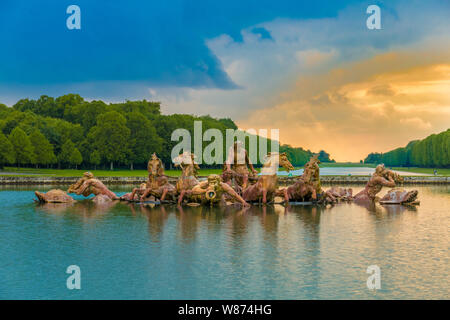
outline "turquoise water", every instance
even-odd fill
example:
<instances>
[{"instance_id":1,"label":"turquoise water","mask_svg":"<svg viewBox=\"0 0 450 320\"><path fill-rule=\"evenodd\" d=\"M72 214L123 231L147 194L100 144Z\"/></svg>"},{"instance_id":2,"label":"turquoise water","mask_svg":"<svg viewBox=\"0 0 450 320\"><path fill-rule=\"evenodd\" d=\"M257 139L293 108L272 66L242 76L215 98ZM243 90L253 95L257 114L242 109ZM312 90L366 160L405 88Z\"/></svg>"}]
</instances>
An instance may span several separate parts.
<instances>
[{"instance_id":1,"label":"turquoise water","mask_svg":"<svg viewBox=\"0 0 450 320\"><path fill-rule=\"evenodd\" d=\"M392 206L361 207L355 204L340 204L333 207L298 206L287 209L278 205L264 208L254 207L244 212L238 208L216 209L200 207L187 207L181 210L175 206L153 207L119 203L109 206L97 206L87 200L71 206L39 206L32 202L34 188L0 188L0 299L354 299L423 298L428 299L449 298L449 256L450 188L446 186L418 187L421 205L415 208ZM81 290L67 290L65 269L70 265L78 265L81 270ZM369 290L366 285L367 275L366 270L369 265L378 265L381 270L381 290ZM115 189L120 195L131 187Z\"/></svg>"}]
</instances>

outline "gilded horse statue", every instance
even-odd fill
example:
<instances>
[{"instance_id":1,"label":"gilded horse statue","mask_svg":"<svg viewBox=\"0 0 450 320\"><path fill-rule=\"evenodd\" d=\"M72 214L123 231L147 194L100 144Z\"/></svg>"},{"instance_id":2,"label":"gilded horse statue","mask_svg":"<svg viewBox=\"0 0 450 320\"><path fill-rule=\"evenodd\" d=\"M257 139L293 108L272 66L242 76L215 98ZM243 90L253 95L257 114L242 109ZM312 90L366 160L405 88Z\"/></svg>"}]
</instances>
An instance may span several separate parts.
<instances>
[{"instance_id":1,"label":"gilded horse statue","mask_svg":"<svg viewBox=\"0 0 450 320\"><path fill-rule=\"evenodd\" d=\"M200 169L198 165L195 161L195 155L187 151L186 151L181 154L173 159L172 160L176 168L177 167L181 167L182 173L177 182L176 187L176 191L179 196L183 197L186 192L192 190L193 187L199 184L199 182L197 179L197 171Z\"/></svg>"},{"instance_id":2,"label":"gilded horse statue","mask_svg":"<svg viewBox=\"0 0 450 320\"><path fill-rule=\"evenodd\" d=\"M288 172L294 169L294 168L288 159L286 153L270 152L265 157L261 173L255 184L253 184L244 189L241 196L248 202L259 202L266 203L273 200L277 193L278 183L277 171L279 166L285 168Z\"/></svg>"},{"instance_id":3,"label":"gilded horse statue","mask_svg":"<svg viewBox=\"0 0 450 320\"><path fill-rule=\"evenodd\" d=\"M295 183L286 188L280 189L277 193L278 196L283 196L286 204L290 201L331 203L335 203L341 200L351 200L352 189L336 188L332 188L326 191L322 190L320 179L320 166L319 168L320 161L318 158L318 154L311 156L309 161L305 164L303 174L296 179Z\"/></svg>"}]
</instances>

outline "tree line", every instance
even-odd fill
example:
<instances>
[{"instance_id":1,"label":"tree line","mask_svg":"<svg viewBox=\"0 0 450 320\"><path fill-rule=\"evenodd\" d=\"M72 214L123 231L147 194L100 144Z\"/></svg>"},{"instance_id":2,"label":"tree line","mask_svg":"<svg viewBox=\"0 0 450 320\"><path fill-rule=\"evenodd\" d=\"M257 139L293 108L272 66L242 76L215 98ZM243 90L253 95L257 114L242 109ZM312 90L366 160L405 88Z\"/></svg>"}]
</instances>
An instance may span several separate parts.
<instances>
[{"instance_id":1,"label":"tree line","mask_svg":"<svg viewBox=\"0 0 450 320\"><path fill-rule=\"evenodd\" d=\"M193 138L194 121L202 121L203 131L212 128L219 129L224 135L227 129L237 130L236 124L229 118L217 119L210 116L198 116L183 114L162 115L160 109L160 102L140 101L126 101L122 103L106 103L100 100L87 101L78 94L68 94L55 98L44 95L37 99L21 99L10 108L0 103L0 166L7 165L68 168L113 168L119 166L132 168L145 168L150 155L155 151L168 167L171 163L171 150L178 143L171 140L171 134L175 129L184 128L191 132ZM294 148L288 145L281 145L279 151L286 152L294 165L304 165L313 152L299 148ZM331 161L327 152L321 151L319 157L324 162ZM270 150L270 140L266 138ZM209 143L205 142L203 148Z\"/></svg>"},{"instance_id":2,"label":"tree line","mask_svg":"<svg viewBox=\"0 0 450 320\"><path fill-rule=\"evenodd\" d=\"M382 163L389 166L403 166L407 167L411 166L424 167L439 167L441 168L450 167L450 128L448 130L440 133L431 135L422 140L417 140L409 142L405 147L400 148L384 153L371 153L365 158L364 162L377 164Z\"/></svg>"}]
</instances>

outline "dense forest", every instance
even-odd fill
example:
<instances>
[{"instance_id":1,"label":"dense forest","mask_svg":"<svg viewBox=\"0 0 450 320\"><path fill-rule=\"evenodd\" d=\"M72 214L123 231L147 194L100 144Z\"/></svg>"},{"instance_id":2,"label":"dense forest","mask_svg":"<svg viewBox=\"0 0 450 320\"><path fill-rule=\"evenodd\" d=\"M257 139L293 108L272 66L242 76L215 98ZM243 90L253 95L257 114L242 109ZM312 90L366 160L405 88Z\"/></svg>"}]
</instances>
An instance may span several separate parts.
<instances>
[{"instance_id":1,"label":"dense forest","mask_svg":"<svg viewBox=\"0 0 450 320\"><path fill-rule=\"evenodd\" d=\"M424 167L439 167L441 168L450 167L450 128L448 130L440 133L431 135L422 140L417 140L409 142L407 146L384 153L372 153L367 156L364 161L366 163L383 163L389 166L403 166L407 167L411 166Z\"/></svg>"},{"instance_id":2,"label":"dense forest","mask_svg":"<svg viewBox=\"0 0 450 320\"><path fill-rule=\"evenodd\" d=\"M178 128L185 128L193 135L194 121L198 120L202 121L203 132L210 128L219 129L224 136L226 129L238 129L232 119L216 119L209 116L196 116L184 114L161 115L159 102L137 101L128 101L121 103L106 103L98 100L87 101L77 94L68 94L57 98L42 95L38 100L22 99L11 107L0 103L0 166L7 165L68 168L82 167L87 168L126 166L130 168L145 168L150 155L155 152L159 155L167 166L171 163L170 154L177 141L171 141L171 133ZM284 145L279 148L288 154L294 165L304 165L312 154L311 151ZM329 154L321 150L320 155L322 162L330 161ZM203 148L211 142L203 142ZM270 150L270 140L268 140L268 150Z\"/></svg>"}]
</instances>

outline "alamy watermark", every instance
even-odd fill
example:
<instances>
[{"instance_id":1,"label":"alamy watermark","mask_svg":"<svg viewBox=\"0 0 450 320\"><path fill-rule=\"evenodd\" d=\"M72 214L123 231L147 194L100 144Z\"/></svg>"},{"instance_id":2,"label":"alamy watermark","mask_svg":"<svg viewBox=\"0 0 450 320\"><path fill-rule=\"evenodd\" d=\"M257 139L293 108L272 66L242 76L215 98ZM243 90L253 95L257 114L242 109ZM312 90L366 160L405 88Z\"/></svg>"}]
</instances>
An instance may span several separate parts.
<instances>
[{"instance_id":1,"label":"alamy watermark","mask_svg":"<svg viewBox=\"0 0 450 320\"><path fill-rule=\"evenodd\" d=\"M366 23L366 25L369 30L380 29L381 29L381 10L379 6L375 5L369 5L367 8L366 13L371 15L367 18Z\"/></svg>"},{"instance_id":2,"label":"alamy watermark","mask_svg":"<svg viewBox=\"0 0 450 320\"><path fill-rule=\"evenodd\" d=\"M71 14L66 20L66 25L69 30L81 30L81 10L79 6L73 4L68 6L66 10L66 14ZM370 14L366 21L366 25L369 30L381 29L381 8L377 5L369 5L366 10L366 14Z\"/></svg>"},{"instance_id":3,"label":"alamy watermark","mask_svg":"<svg viewBox=\"0 0 450 320\"><path fill-rule=\"evenodd\" d=\"M75 265L71 265L67 267L66 272L66 273L71 275L66 279L66 285L69 290L71 290L75 289L80 290L81 288L81 270L79 266Z\"/></svg>"},{"instance_id":4,"label":"alamy watermark","mask_svg":"<svg viewBox=\"0 0 450 320\"><path fill-rule=\"evenodd\" d=\"M71 15L66 19L66 25L69 30L77 29L77 30L81 29L81 10L79 6L75 5L71 5L67 7L66 12L66 13Z\"/></svg>"},{"instance_id":5,"label":"alamy watermark","mask_svg":"<svg viewBox=\"0 0 450 320\"><path fill-rule=\"evenodd\" d=\"M381 289L381 270L379 266L375 265L371 265L367 268L366 273L371 274L367 279L366 284L368 289L372 290L377 289Z\"/></svg>"},{"instance_id":6,"label":"alamy watermark","mask_svg":"<svg viewBox=\"0 0 450 320\"><path fill-rule=\"evenodd\" d=\"M171 137L171 141L179 142L171 149L171 156L172 160L176 159L180 154L191 153L195 154L195 162L199 164L203 163L208 165L221 164L225 161L240 164L245 164L247 153L248 159L251 163L257 163L259 159L262 163L269 152L268 145L270 139L270 153L279 153L279 129L270 129L270 137L267 129L249 129L245 131L230 129L226 129L224 138L223 134L219 129L211 128L203 132L202 121L194 121L193 137L188 129L180 128L173 131ZM242 152L245 148L249 152ZM225 158L224 154L224 149L227 153ZM204 147L204 142L209 143Z\"/></svg>"}]
</instances>

